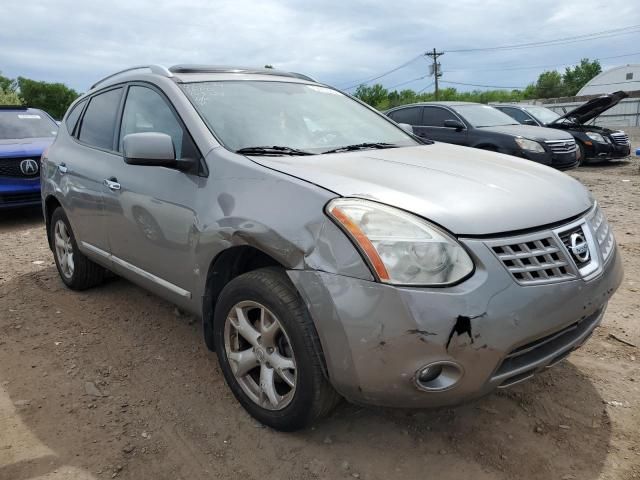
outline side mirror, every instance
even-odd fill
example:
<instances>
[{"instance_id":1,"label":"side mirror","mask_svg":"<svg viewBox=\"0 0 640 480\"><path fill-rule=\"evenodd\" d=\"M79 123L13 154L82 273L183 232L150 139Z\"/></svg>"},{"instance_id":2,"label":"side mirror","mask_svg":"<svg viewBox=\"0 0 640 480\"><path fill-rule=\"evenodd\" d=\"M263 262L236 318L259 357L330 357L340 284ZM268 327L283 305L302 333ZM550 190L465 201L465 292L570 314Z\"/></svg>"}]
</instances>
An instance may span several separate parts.
<instances>
[{"instance_id":1,"label":"side mirror","mask_svg":"<svg viewBox=\"0 0 640 480\"><path fill-rule=\"evenodd\" d=\"M465 127L463 123L458 120L452 119L448 119L444 121L444 127L448 128L452 128L456 130L457 131L462 131Z\"/></svg>"},{"instance_id":2,"label":"side mirror","mask_svg":"<svg viewBox=\"0 0 640 480\"><path fill-rule=\"evenodd\" d=\"M414 134L414 131L412 125L405 123L399 123L398 125L405 131L410 134Z\"/></svg>"},{"instance_id":3,"label":"side mirror","mask_svg":"<svg viewBox=\"0 0 640 480\"><path fill-rule=\"evenodd\" d=\"M151 166L159 166L184 170L190 170L194 164L194 160L188 159L176 159L175 149L171 137L167 134L155 132L143 132L141 133L134 133L126 135L123 140L123 154L125 163L132 165Z\"/></svg>"},{"instance_id":4,"label":"side mirror","mask_svg":"<svg viewBox=\"0 0 640 480\"><path fill-rule=\"evenodd\" d=\"M526 125L537 126L537 124L534 120L529 118L530 119L525 119L522 123Z\"/></svg>"}]
</instances>

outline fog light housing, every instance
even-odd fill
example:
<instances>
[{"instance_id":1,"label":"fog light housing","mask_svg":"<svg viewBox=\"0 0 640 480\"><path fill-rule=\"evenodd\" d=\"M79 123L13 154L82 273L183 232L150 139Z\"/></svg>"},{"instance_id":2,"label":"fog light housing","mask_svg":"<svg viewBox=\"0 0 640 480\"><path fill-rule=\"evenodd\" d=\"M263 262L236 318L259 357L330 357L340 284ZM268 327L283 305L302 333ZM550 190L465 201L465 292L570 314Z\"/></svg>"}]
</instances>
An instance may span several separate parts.
<instances>
[{"instance_id":1,"label":"fog light housing","mask_svg":"<svg viewBox=\"0 0 640 480\"><path fill-rule=\"evenodd\" d=\"M415 383L418 389L429 392L434 392L448 390L452 388L459 382L463 375L463 370L461 366L454 362L450 361L439 361L427 365L419 369L415 375Z\"/></svg>"}]
</instances>

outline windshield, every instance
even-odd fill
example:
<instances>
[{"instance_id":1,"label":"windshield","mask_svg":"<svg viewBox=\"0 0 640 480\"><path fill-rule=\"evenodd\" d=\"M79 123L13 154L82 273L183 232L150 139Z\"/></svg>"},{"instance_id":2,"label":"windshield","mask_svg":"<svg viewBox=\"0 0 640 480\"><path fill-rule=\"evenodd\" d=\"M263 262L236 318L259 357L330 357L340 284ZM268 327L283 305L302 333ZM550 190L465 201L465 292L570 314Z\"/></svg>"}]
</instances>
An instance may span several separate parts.
<instances>
[{"instance_id":1,"label":"windshield","mask_svg":"<svg viewBox=\"0 0 640 480\"><path fill-rule=\"evenodd\" d=\"M47 116L41 113L36 113L25 110L20 110L16 111L0 111L0 140L13 139L38 138L57 136L58 125Z\"/></svg>"},{"instance_id":2,"label":"windshield","mask_svg":"<svg viewBox=\"0 0 640 480\"><path fill-rule=\"evenodd\" d=\"M476 128L509 125L514 125L518 124L513 118L502 112L488 105L471 104L469 105L460 105L452 106L453 109L465 118L472 126Z\"/></svg>"},{"instance_id":3,"label":"windshield","mask_svg":"<svg viewBox=\"0 0 640 480\"><path fill-rule=\"evenodd\" d=\"M267 81L213 81L185 84L181 86L210 128L226 147L234 151L251 147L278 146L314 153L319 153L351 145L368 143L389 144L396 146L418 145L416 141L401 129L348 97L332 89L307 84Z\"/></svg>"},{"instance_id":4,"label":"windshield","mask_svg":"<svg viewBox=\"0 0 640 480\"><path fill-rule=\"evenodd\" d=\"M523 109L536 118L539 121L544 124L548 124L560 118L560 115L549 109L545 107L535 106L527 106Z\"/></svg>"}]
</instances>

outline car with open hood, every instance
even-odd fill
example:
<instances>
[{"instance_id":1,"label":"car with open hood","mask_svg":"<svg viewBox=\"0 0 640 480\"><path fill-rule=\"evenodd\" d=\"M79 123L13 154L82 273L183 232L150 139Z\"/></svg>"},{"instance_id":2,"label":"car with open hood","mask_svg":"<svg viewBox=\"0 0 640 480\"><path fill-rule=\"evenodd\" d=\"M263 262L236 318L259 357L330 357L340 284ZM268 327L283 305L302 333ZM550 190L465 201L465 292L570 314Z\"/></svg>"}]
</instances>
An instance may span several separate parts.
<instances>
[{"instance_id":1,"label":"car with open hood","mask_svg":"<svg viewBox=\"0 0 640 480\"><path fill-rule=\"evenodd\" d=\"M534 125L557 129L571 134L575 139L577 144L580 163L593 159L602 160L624 158L630 155L630 143L628 135L621 130L597 126L588 123L595 121L599 116L619 103L623 99L629 95L621 90L615 93L603 95L588 101L572 110L561 115L546 107L538 105L520 104L498 104L492 105L520 123L526 125Z\"/></svg>"},{"instance_id":2,"label":"car with open hood","mask_svg":"<svg viewBox=\"0 0 640 480\"><path fill-rule=\"evenodd\" d=\"M583 185L561 171L518 157L419 139L382 114L344 93L301 74L273 70L206 66L151 66L130 68L101 80L69 107L59 134L42 161L42 199L48 239L62 283L72 289L82 290L100 284L110 270L201 318L205 344L216 353L227 385L244 408L258 420L281 431L301 428L328 413L341 398L364 404L401 407L453 405L526 380L558 362L584 343L599 323L624 274L613 232L596 200Z\"/></svg>"}]
</instances>

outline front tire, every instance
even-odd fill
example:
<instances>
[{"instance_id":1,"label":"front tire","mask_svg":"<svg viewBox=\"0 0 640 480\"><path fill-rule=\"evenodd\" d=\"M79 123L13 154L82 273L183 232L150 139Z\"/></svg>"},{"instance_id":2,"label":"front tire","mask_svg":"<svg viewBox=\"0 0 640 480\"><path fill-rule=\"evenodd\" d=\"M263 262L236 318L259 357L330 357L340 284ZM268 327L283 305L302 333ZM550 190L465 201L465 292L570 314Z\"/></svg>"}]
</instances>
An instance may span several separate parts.
<instances>
[{"instance_id":1,"label":"front tire","mask_svg":"<svg viewBox=\"0 0 640 480\"><path fill-rule=\"evenodd\" d=\"M53 213L50 222L50 235L54 257L58 272L65 285L74 290L84 290L99 284L103 281L107 273L105 269L90 260L79 251L76 240L67 217L62 207L57 207Z\"/></svg>"},{"instance_id":2,"label":"front tire","mask_svg":"<svg viewBox=\"0 0 640 480\"><path fill-rule=\"evenodd\" d=\"M584 145L579 141L577 141L578 152L578 156L576 166L576 168L586 163L586 153Z\"/></svg>"},{"instance_id":3,"label":"front tire","mask_svg":"<svg viewBox=\"0 0 640 480\"><path fill-rule=\"evenodd\" d=\"M325 377L320 344L317 333L304 303L284 272L275 268L264 268L238 276L226 285L216 303L214 322L214 339L215 349L226 381L236 398L249 414L264 424L281 431L294 431L305 427L326 414L336 405L340 398Z\"/></svg>"}]
</instances>

